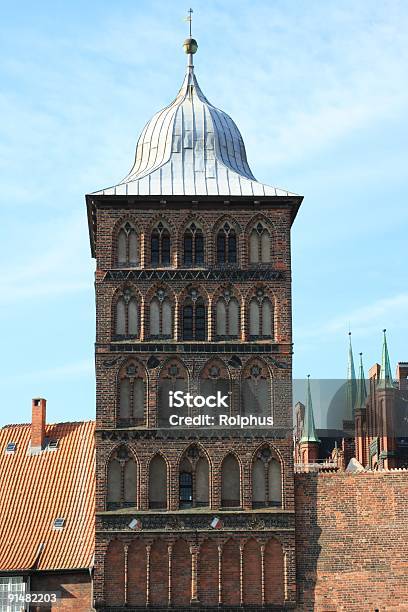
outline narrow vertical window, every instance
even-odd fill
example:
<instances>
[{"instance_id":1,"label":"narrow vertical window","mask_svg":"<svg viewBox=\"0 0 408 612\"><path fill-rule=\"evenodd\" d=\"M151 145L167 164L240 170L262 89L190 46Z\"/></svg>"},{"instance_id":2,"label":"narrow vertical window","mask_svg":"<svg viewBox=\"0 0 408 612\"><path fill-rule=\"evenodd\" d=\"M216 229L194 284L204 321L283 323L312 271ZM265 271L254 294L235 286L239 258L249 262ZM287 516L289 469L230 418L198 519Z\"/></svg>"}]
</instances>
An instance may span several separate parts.
<instances>
[{"instance_id":1,"label":"narrow vertical window","mask_svg":"<svg viewBox=\"0 0 408 612\"><path fill-rule=\"evenodd\" d=\"M129 335L138 335L138 305L135 299L133 298L129 301L128 312L128 327Z\"/></svg>"},{"instance_id":2,"label":"narrow vertical window","mask_svg":"<svg viewBox=\"0 0 408 612\"><path fill-rule=\"evenodd\" d=\"M249 328L251 337L259 337L260 331L260 319L259 304L255 297L250 301L250 308L249 313L250 323Z\"/></svg>"},{"instance_id":3,"label":"narrow vertical window","mask_svg":"<svg viewBox=\"0 0 408 612\"><path fill-rule=\"evenodd\" d=\"M126 335L126 307L124 299L120 298L117 302L116 307L116 335Z\"/></svg>"},{"instance_id":4,"label":"narrow vertical window","mask_svg":"<svg viewBox=\"0 0 408 612\"><path fill-rule=\"evenodd\" d=\"M239 320L240 310L238 302L236 298L231 296L231 290L226 289L223 294L218 300L216 304L216 334L218 338L237 338L239 334Z\"/></svg>"},{"instance_id":5,"label":"narrow vertical window","mask_svg":"<svg viewBox=\"0 0 408 612\"><path fill-rule=\"evenodd\" d=\"M184 246L183 261L185 266L200 265L204 264L204 239L202 231L193 221L186 230L184 234Z\"/></svg>"},{"instance_id":6,"label":"narrow vertical window","mask_svg":"<svg viewBox=\"0 0 408 612\"><path fill-rule=\"evenodd\" d=\"M136 505L137 491L137 466L135 461L126 447L120 447L111 458L107 467L107 510L125 507L131 507Z\"/></svg>"},{"instance_id":7,"label":"narrow vertical window","mask_svg":"<svg viewBox=\"0 0 408 612\"><path fill-rule=\"evenodd\" d=\"M139 333L139 305L132 289L130 288L126 288L117 300L113 311L114 323L114 334L120 339L124 337L137 337Z\"/></svg>"},{"instance_id":8,"label":"narrow vertical window","mask_svg":"<svg viewBox=\"0 0 408 612\"><path fill-rule=\"evenodd\" d=\"M160 262L164 265L169 265L170 261L170 236L169 231L165 229L162 233L162 262Z\"/></svg>"},{"instance_id":9,"label":"narrow vertical window","mask_svg":"<svg viewBox=\"0 0 408 612\"><path fill-rule=\"evenodd\" d=\"M225 222L221 229L218 231L216 240L217 254L217 264L233 264L237 263L237 240L236 233L232 226L227 222Z\"/></svg>"},{"instance_id":10,"label":"narrow vertical window","mask_svg":"<svg viewBox=\"0 0 408 612\"><path fill-rule=\"evenodd\" d=\"M153 298L150 303L150 307L149 311L150 315L150 336L158 338L172 338L172 328L173 330L172 320L173 316L171 303L164 289L158 289L155 296Z\"/></svg>"},{"instance_id":11,"label":"narrow vertical window","mask_svg":"<svg viewBox=\"0 0 408 612\"><path fill-rule=\"evenodd\" d=\"M225 234L223 230L220 230L217 235L217 263L222 264L226 263L226 238Z\"/></svg>"},{"instance_id":12,"label":"narrow vertical window","mask_svg":"<svg viewBox=\"0 0 408 612\"><path fill-rule=\"evenodd\" d=\"M119 233L118 240L118 262L120 265L128 263L127 262L127 238L126 233L124 229L121 229Z\"/></svg>"},{"instance_id":13,"label":"narrow vertical window","mask_svg":"<svg viewBox=\"0 0 408 612\"><path fill-rule=\"evenodd\" d=\"M192 265L193 259L193 237L190 231L189 231L185 233L184 238L184 264L188 266Z\"/></svg>"},{"instance_id":14,"label":"narrow vertical window","mask_svg":"<svg viewBox=\"0 0 408 612\"><path fill-rule=\"evenodd\" d=\"M137 236L135 231L131 230L129 234L129 263L134 265L137 264L138 260L137 245Z\"/></svg>"},{"instance_id":15,"label":"narrow vertical window","mask_svg":"<svg viewBox=\"0 0 408 612\"><path fill-rule=\"evenodd\" d=\"M120 266L125 266L129 265L133 266L137 265L139 256L138 251L138 239L137 234L133 226L128 222L120 229L117 238L117 264Z\"/></svg>"},{"instance_id":16,"label":"narrow vertical window","mask_svg":"<svg viewBox=\"0 0 408 612\"><path fill-rule=\"evenodd\" d=\"M171 242L169 230L164 226L162 222L159 222L157 226L153 230L151 236L151 266L166 266L170 264Z\"/></svg>"},{"instance_id":17,"label":"narrow vertical window","mask_svg":"<svg viewBox=\"0 0 408 612\"><path fill-rule=\"evenodd\" d=\"M271 237L267 228L259 221L255 228L251 232L249 238L249 263L271 263Z\"/></svg>"},{"instance_id":18,"label":"narrow vertical window","mask_svg":"<svg viewBox=\"0 0 408 612\"><path fill-rule=\"evenodd\" d=\"M159 264L160 256L160 250L159 246L160 240L160 235L157 229L156 229L152 231L151 240L151 261L152 265L157 265Z\"/></svg>"},{"instance_id":19,"label":"narrow vertical window","mask_svg":"<svg viewBox=\"0 0 408 612\"><path fill-rule=\"evenodd\" d=\"M256 297L252 298L249 305L249 329L250 337L255 340L259 338L274 338L274 309L272 304L268 297L264 295L263 289L259 288L256 293Z\"/></svg>"},{"instance_id":20,"label":"narrow vertical window","mask_svg":"<svg viewBox=\"0 0 408 612\"><path fill-rule=\"evenodd\" d=\"M144 425L145 421L146 387L146 377L144 367L135 361L129 362L120 370L118 384L118 396L119 408L117 417L119 425L126 426L139 426Z\"/></svg>"},{"instance_id":21,"label":"narrow vertical window","mask_svg":"<svg viewBox=\"0 0 408 612\"><path fill-rule=\"evenodd\" d=\"M194 288L192 289L189 296L186 299L183 305L182 312L182 320L183 340L205 340L206 336L206 307L203 299Z\"/></svg>"}]
</instances>

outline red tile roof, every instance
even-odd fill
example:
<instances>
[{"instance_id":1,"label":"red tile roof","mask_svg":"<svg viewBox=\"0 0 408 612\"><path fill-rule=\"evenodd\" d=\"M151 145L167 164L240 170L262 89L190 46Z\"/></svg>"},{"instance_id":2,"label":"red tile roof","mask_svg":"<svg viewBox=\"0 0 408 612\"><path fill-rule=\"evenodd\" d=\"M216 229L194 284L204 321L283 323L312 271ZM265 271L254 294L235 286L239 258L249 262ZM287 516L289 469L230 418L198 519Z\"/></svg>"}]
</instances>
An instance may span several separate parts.
<instances>
[{"instance_id":1,"label":"red tile roof","mask_svg":"<svg viewBox=\"0 0 408 612\"><path fill-rule=\"evenodd\" d=\"M37 569L42 570L89 568L92 564L94 545L95 456L94 439L94 422L73 422L46 425L46 438L60 441L57 450L44 450L38 455L28 454L31 432L31 424L10 425L0 429L0 571ZM53 526L55 518L65 518L64 528L56 531ZM13 454L6 454L5 449L9 442L16 442L17 448ZM43 550L39 554L39 546L43 544Z\"/></svg>"}]
</instances>

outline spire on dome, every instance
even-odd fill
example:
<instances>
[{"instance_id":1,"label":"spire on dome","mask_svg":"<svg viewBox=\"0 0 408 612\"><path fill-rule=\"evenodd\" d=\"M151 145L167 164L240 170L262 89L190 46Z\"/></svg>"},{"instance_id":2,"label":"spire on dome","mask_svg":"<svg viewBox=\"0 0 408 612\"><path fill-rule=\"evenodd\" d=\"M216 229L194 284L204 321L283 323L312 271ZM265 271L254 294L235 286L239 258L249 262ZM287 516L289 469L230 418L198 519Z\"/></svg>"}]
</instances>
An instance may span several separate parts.
<instances>
[{"instance_id":1,"label":"spire on dome","mask_svg":"<svg viewBox=\"0 0 408 612\"><path fill-rule=\"evenodd\" d=\"M312 399L310 385L310 375L308 375L307 380L307 397L305 409L301 440L300 438L300 443L305 443L310 442L319 443L320 441L318 437L316 432L313 411Z\"/></svg>"},{"instance_id":2,"label":"spire on dome","mask_svg":"<svg viewBox=\"0 0 408 612\"><path fill-rule=\"evenodd\" d=\"M382 360L380 373L378 386L382 388L393 388L393 380L390 363L386 334L386 328L383 331L383 339Z\"/></svg>"},{"instance_id":3,"label":"spire on dome","mask_svg":"<svg viewBox=\"0 0 408 612\"><path fill-rule=\"evenodd\" d=\"M190 8L188 11L188 15L185 20L189 22L189 37L184 41L183 45L185 52L188 56L188 69L192 72L194 67L193 60L193 55L197 52L198 46L197 41L192 38L192 16L193 10Z\"/></svg>"},{"instance_id":4,"label":"spire on dome","mask_svg":"<svg viewBox=\"0 0 408 612\"><path fill-rule=\"evenodd\" d=\"M182 195L205 196L260 196L299 197L293 193L264 184L256 180L248 164L244 142L241 133L233 120L227 114L210 103L201 90L194 72L193 57L198 48L197 42L191 35L192 8L187 19L190 24L190 36L183 42L184 50L188 56L187 71L182 85L174 101L154 115L144 128L138 140L133 166L125 178L115 185L95 192L91 195L143 196L147 195L174 196Z\"/></svg>"},{"instance_id":5,"label":"spire on dome","mask_svg":"<svg viewBox=\"0 0 408 612\"><path fill-rule=\"evenodd\" d=\"M348 359L347 382L346 397L347 419L353 419L356 400L357 389L355 369L354 362L353 352L351 340L351 331L349 331L349 346Z\"/></svg>"},{"instance_id":6,"label":"spire on dome","mask_svg":"<svg viewBox=\"0 0 408 612\"><path fill-rule=\"evenodd\" d=\"M363 363L362 358L362 353L360 352L360 356L359 375L357 383L357 387L356 402L355 407L358 409L364 408L367 397L367 391L365 379Z\"/></svg>"}]
</instances>

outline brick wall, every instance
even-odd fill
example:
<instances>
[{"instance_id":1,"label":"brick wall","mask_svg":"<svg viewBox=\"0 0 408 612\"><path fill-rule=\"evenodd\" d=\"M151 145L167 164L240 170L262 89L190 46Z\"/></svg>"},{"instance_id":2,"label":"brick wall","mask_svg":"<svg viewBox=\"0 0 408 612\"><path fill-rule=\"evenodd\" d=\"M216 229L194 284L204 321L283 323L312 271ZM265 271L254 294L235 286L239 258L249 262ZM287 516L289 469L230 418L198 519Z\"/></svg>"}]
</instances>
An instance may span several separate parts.
<instances>
[{"instance_id":1,"label":"brick wall","mask_svg":"<svg viewBox=\"0 0 408 612\"><path fill-rule=\"evenodd\" d=\"M37 609L43 612L47 612L47 610L57 610L73 612L86 612L92 610L92 586L89 572L83 571L84 572L44 573L33 574L30 579L30 590L36 592L61 592L61 597L56 604L50 608L42 607ZM30 612L37 612L36 607L30 607Z\"/></svg>"},{"instance_id":2,"label":"brick wall","mask_svg":"<svg viewBox=\"0 0 408 612\"><path fill-rule=\"evenodd\" d=\"M298 610L363 612L408 610L408 471L397 471L373 472L353 475L345 473L321 474L295 474L296 531Z\"/></svg>"}]
</instances>

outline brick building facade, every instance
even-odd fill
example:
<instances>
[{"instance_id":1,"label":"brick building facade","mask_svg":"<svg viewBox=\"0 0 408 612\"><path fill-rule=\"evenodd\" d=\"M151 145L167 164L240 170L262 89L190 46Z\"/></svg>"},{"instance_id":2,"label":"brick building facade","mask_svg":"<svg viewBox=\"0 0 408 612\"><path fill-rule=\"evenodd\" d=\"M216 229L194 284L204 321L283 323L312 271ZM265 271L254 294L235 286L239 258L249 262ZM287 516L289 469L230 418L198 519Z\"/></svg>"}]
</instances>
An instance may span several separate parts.
<instances>
[{"instance_id":1,"label":"brick building facade","mask_svg":"<svg viewBox=\"0 0 408 612\"><path fill-rule=\"evenodd\" d=\"M97 321L96 354L97 409L96 414L96 546L94 588L95 604L98 609L155 606L159 608L241 606L293 607L296 601L291 376L292 355L290 230L302 197L256 182L249 168L242 138L231 118L210 104L197 84L192 60L197 44L190 38L185 45L189 60L185 80L175 102L152 118L139 139L134 167L121 184L87 196L92 253L96 260L96 299ZM228 409L189 407L175 411L168 408L170 391L208 397L219 392L228 398ZM210 419L204 427L187 420L202 415ZM173 412L188 419L174 426L169 421ZM219 422L221 412L232 422ZM250 427L239 426L251 418Z\"/></svg>"}]
</instances>

